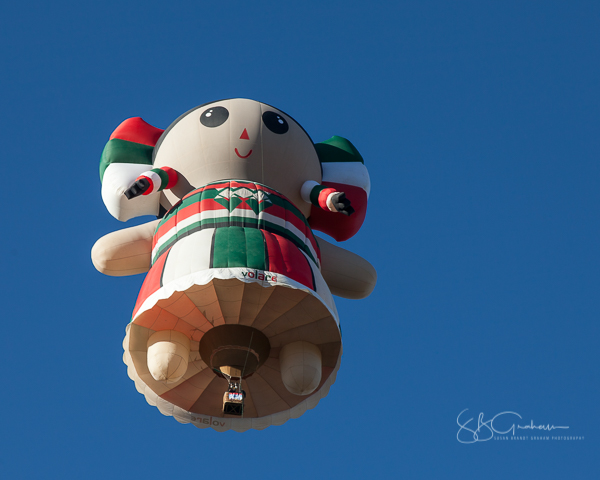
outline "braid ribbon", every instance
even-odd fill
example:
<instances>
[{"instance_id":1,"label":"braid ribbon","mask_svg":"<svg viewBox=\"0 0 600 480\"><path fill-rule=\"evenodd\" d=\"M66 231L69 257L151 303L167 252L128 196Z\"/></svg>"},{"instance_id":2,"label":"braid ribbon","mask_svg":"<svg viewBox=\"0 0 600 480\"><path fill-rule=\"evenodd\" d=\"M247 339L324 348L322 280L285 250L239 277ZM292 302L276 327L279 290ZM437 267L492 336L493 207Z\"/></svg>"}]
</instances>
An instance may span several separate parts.
<instances>
[{"instance_id":1,"label":"braid ribbon","mask_svg":"<svg viewBox=\"0 0 600 480\"><path fill-rule=\"evenodd\" d=\"M169 189L176 185L178 179L178 175L176 171L169 167L164 167L160 168L156 168L142 173L136 178L135 183L143 179L147 180L149 184L149 188L141 195L149 195L156 192L159 192L165 189Z\"/></svg>"}]
</instances>

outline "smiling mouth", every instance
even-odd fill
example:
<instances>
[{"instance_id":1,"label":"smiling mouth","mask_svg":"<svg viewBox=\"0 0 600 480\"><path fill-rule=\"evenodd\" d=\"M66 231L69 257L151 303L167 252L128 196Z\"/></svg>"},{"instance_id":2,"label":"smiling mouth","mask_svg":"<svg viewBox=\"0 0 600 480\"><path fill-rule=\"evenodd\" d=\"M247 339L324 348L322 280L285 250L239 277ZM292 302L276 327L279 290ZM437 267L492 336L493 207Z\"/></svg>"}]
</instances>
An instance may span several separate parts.
<instances>
[{"instance_id":1,"label":"smiling mouth","mask_svg":"<svg viewBox=\"0 0 600 480\"><path fill-rule=\"evenodd\" d=\"M247 158L251 155L252 151L252 149L244 156L240 154L237 148L235 148L235 152L238 157L243 159Z\"/></svg>"}]
</instances>

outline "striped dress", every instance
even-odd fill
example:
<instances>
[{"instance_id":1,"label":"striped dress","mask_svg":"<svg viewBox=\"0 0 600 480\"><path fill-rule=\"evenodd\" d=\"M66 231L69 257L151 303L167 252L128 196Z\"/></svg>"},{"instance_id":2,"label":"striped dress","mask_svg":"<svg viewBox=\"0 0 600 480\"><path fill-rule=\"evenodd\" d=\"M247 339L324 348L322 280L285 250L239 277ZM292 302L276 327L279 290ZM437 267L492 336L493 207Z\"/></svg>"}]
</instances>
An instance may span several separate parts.
<instances>
[{"instance_id":1,"label":"striped dress","mask_svg":"<svg viewBox=\"0 0 600 480\"><path fill-rule=\"evenodd\" d=\"M169 210L157 227L152 246L152 266L141 289L133 314L134 324L147 301L167 285L180 284L173 290L184 291L187 285L205 285L215 278L224 279L236 278L243 282L261 283L264 287L279 285L308 290L322 301L338 320L333 300L319 270L320 254L317 242L305 217L286 197L265 185L241 180L225 180L210 183L191 192Z\"/></svg>"},{"instance_id":2,"label":"striped dress","mask_svg":"<svg viewBox=\"0 0 600 480\"><path fill-rule=\"evenodd\" d=\"M281 194L266 186L246 181L227 180L212 183L191 192L170 210L158 225L153 241L152 264L141 290L124 341L124 361L128 367L128 374L147 401L166 415L173 415L180 423L191 423L200 428L210 427L219 431L261 429L298 417L325 397L335 380L342 356L342 341L338 315L330 292L320 272L319 248L310 228L300 211ZM222 411L222 398L228 382L214 373L201 358L199 346L205 333L226 324L251 327L263 333L269 341L270 353L264 364L244 380L246 398L243 417L228 418ZM291 394L281 381L279 353L283 346L299 341L307 342L319 348L322 358L321 382L314 392L306 396ZM190 338L190 355L186 373L174 383L157 382L149 372L147 362L148 340L156 331L175 330Z\"/></svg>"}]
</instances>

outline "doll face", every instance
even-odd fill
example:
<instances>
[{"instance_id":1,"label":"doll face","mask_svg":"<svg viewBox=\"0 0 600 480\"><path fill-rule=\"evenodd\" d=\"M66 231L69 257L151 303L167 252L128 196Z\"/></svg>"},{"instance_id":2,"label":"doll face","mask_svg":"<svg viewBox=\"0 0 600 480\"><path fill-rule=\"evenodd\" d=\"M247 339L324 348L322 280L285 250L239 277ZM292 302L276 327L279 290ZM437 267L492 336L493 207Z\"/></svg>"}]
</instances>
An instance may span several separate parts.
<instances>
[{"instance_id":1,"label":"doll face","mask_svg":"<svg viewBox=\"0 0 600 480\"><path fill-rule=\"evenodd\" d=\"M238 179L254 181L265 184L285 195L307 215L311 207L300 199L300 187L307 180L321 181L320 164L312 141L303 129L293 119L277 109L262 103L245 99L229 99L200 106L188 112L175 121L164 133L155 148L154 166L168 166L177 170L180 176L180 184L164 195L171 204L193 189L198 188L210 182L225 179Z\"/></svg>"}]
</instances>

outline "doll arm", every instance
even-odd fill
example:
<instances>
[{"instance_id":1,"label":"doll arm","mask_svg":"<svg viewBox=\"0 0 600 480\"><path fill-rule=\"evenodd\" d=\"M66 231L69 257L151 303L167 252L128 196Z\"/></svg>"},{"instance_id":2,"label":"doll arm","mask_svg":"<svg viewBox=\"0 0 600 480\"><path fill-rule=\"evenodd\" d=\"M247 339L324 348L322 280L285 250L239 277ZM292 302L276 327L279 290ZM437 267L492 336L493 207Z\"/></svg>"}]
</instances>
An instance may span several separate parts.
<instances>
[{"instance_id":1,"label":"doll arm","mask_svg":"<svg viewBox=\"0 0 600 480\"><path fill-rule=\"evenodd\" d=\"M97 270L109 276L127 276L146 272L150 269L151 261L152 240L159 219L148 223L116 231L106 235L99 239L92 248L92 261Z\"/></svg>"},{"instance_id":2,"label":"doll arm","mask_svg":"<svg viewBox=\"0 0 600 480\"><path fill-rule=\"evenodd\" d=\"M370 295L374 288L377 280L377 274L374 268L368 261L357 255L340 247L333 245L318 236L318 242L321 254L321 272L330 289L332 294L345 298L354 299L359 299L364 298Z\"/></svg>"},{"instance_id":3,"label":"doll arm","mask_svg":"<svg viewBox=\"0 0 600 480\"><path fill-rule=\"evenodd\" d=\"M301 189L301 197L307 202L320 207L324 210L332 212L339 212L348 216L355 212L354 208L350 206L350 202L346 197L344 192L340 192L333 188L321 185L314 181L309 180L304 183Z\"/></svg>"},{"instance_id":4,"label":"doll arm","mask_svg":"<svg viewBox=\"0 0 600 480\"><path fill-rule=\"evenodd\" d=\"M176 185L178 180L178 175L176 171L169 167L164 167L160 168L155 168L141 173L134 182L124 193L128 200L143 195L149 195L156 192L159 192L165 189L170 189Z\"/></svg>"}]
</instances>

